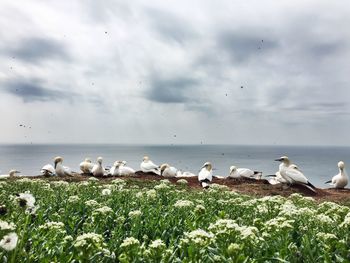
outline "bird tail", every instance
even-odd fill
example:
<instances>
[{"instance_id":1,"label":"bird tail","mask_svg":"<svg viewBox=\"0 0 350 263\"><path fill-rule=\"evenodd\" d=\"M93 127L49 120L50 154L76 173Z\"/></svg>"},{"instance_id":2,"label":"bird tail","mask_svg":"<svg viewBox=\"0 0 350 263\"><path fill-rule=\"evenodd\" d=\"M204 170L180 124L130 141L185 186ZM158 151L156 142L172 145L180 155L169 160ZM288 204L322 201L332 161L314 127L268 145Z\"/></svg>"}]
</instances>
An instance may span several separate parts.
<instances>
[{"instance_id":1,"label":"bird tail","mask_svg":"<svg viewBox=\"0 0 350 263\"><path fill-rule=\"evenodd\" d=\"M333 181L332 180L328 180L330 181L325 182L325 184L329 184Z\"/></svg>"},{"instance_id":2,"label":"bird tail","mask_svg":"<svg viewBox=\"0 0 350 263\"><path fill-rule=\"evenodd\" d=\"M314 189L316 189L316 187L308 181L307 184L309 186Z\"/></svg>"},{"instance_id":3,"label":"bird tail","mask_svg":"<svg viewBox=\"0 0 350 263\"><path fill-rule=\"evenodd\" d=\"M255 178L260 180L262 176L262 172L258 171L254 171Z\"/></svg>"}]
</instances>

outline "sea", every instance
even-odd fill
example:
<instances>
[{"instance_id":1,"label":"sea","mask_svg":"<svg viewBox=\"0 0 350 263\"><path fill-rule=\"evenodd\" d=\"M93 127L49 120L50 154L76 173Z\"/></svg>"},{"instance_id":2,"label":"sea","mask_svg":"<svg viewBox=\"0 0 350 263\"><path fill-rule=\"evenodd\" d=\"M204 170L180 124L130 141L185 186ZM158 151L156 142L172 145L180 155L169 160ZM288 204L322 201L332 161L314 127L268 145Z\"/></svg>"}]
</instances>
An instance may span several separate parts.
<instances>
[{"instance_id":1,"label":"sea","mask_svg":"<svg viewBox=\"0 0 350 263\"><path fill-rule=\"evenodd\" d=\"M279 163L273 160L283 155L287 155L293 163L297 164L311 183L319 187L327 187L323 184L338 172L337 163L342 159L346 164L350 162L350 147L316 146L275 146L229 145L125 145L85 144L36 144L13 144L0 145L0 170L2 175L13 169L17 169L24 175L38 175L42 166L49 163L53 164L53 158L61 155L64 159L63 164L78 172L80 164L87 156L94 161L99 156L103 157L103 166L111 166L117 160L126 160L128 165L138 171L143 157L147 155L155 164L167 163L183 171L198 172L203 163L208 161L212 163L215 175L227 176L231 165L263 172L263 175L274 174L278 169Z\"/></svg>"}]
</instances>

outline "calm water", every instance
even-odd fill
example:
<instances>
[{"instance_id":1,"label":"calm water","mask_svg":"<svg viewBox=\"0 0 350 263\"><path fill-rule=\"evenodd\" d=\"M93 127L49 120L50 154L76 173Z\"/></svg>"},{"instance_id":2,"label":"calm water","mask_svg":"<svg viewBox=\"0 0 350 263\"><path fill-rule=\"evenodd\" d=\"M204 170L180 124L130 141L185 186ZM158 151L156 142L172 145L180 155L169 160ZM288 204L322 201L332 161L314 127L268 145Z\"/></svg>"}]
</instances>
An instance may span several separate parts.
<instances>
[{"instance_id":1,"label":"calm water","mask_svg":"<svg viewBox=\"0 0 350 263\"><path fill-rule=\"evenodd\" d=\"M337 167L337 162L342 159L346 163L350 163L350 147L308 147L274 146L237 146L231 145L227 146L221 145L178 145L170 146L166 145L148 146L122 145L0 145L0 169L3 174L14 168L21 171L24 175L38 175L41 167L48 163L52 163L52 158L58 155L64 157L64 164L79 172L79 164L86 156L94 159L99 156L104 157L104 165L111 165L116 160L126 160L130 166L137 170L144 155L148 155L156 164L167 163L180 169L191 171L196 173L205 161L211 161L215 169L214 174L227 175L230 165L249 168L261 171L265 174L274 174L278 168L278 163L272 160L283 155L287 155L292 161L298 165L311 182L318 186L324 187L323 182L329 179L338 172Z\"/></svg>"}]
</instances>

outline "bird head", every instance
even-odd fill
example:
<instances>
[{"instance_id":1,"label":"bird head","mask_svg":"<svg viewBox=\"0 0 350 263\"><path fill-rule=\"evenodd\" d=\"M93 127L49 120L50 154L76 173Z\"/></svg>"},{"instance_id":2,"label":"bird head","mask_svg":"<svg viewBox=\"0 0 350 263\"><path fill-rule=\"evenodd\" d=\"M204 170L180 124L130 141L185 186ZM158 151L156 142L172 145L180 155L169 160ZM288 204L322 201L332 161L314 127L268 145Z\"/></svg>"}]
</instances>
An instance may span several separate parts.
<instances>
[{"instance_id":1,"label":"bird head","mask_svg":"<svg viewBox=\"0 0 350 263\"><path fill-rule=\"evenodd\" d=\"M62 163L63 162L63 158L59 156L57 157L55 157L54 160L54 168L56 169L58 163Z\"/></svg>"},{"instance_id":2,"label":"bird head","mask_svg":"<svg viewBox=\"0 0 350 263\"><path fill-rule=\"evenodd\" d=\"M286 156L282 156L279 158L274 160L277 161L282 162L288 164L290 163L290 161L288 157Z\"/></svg>"},{"instance_id":3,"label":"bird head","mask_svg":"<svg viewBox=\"0 0 350 263\"><path fill-rule=\"evenodd\" d=\"M343 161L339 161L341 162L338 162L338 167L341 171L342 170L345 168L345 163Z\"/></svg>"},{"instance_id":4,"label":"bird head","mask_svg":"<svg viewBox=\"0 0 350 263\"><path fill-rule=\"evenodd\" d=\"M237 169L237 167L235 166L230 166L230 175L236 171Z\"/></svg>"}]
</instances>

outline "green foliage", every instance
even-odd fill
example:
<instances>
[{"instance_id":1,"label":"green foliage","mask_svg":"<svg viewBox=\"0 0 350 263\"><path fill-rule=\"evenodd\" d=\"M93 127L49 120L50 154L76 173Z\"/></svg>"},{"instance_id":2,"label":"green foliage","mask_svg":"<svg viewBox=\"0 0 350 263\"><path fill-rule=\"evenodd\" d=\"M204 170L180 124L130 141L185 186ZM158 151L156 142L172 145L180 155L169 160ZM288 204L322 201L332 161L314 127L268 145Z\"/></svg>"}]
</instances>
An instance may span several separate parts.
<instances>
[{"instance_id":1,"label":"green foliage","mask_svg":"<svg viewBox=\"0 0 350 263\"><path fill-rule=\"evenodd\" d=\"M166 180L157 183L148 182L144 184L118 179L106 184L91 180L87 182L72 183L22 179L17 181L0 182L0 204L4 212L0 214L0 240L11 232L18 234L18 241L14 249L5 249L0 246L0 262L317 262L350 262L350 211L349 207L328 202L317 204L313 199L294 194L287 198L276 196L256 198L238 194L225 187L214 185L211 189L202 191L190 190L185 183L173 185ZM16 193L26 193L24 196L34 195L36 205L30 207L17 198ZM35 201L30 199L31 204Z\"/></svg>"}]
</instances>

